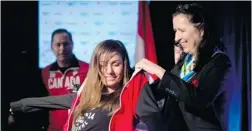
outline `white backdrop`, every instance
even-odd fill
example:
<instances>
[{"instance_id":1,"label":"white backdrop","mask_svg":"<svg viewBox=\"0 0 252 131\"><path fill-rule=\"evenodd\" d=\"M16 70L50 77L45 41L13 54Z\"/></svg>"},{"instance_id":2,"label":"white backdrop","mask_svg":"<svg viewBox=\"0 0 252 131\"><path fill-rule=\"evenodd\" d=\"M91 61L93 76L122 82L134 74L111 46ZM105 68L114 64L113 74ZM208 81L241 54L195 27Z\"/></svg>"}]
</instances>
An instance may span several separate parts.
<instances>
[{"instance_id":1,"label":"white backdrop","mask_svg":"<svg viewBox=\"0 0 252 131\"><path fill-rule=\"evenodd\" d=\"M39 67L42 68L55 61L56 59L51 49L51 34L55 29L60 28L64 28L68 30L72 33L74 44L74 53L78 59L82 60L89 63L94 47L100 42L106 39L117 39L122 41L125 45L128 52L131 65L132 67L134 65L134 61L136 38L137 31L138 9L138 1L102 1L98 2L90 1L71 2L63 1L56 2L40 1L39 4Z\"/></svg>"}]
</instances>

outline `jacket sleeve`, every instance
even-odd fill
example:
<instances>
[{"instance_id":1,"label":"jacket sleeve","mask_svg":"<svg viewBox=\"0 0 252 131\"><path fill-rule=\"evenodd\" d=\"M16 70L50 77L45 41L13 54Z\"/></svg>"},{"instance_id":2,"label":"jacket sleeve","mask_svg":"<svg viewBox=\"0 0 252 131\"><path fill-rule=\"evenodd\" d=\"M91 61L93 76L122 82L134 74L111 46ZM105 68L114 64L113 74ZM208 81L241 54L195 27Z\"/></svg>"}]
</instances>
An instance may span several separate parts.
<instances>
[{"instance_id":1,"label":"jacket sleeve","mask_svg":"<svg viewBox=\"0 0 252 131\"><path fill-rule=\"evenodd\" d=\"M13 112L18 112L16 111L23 112L32 112L41 110L46 109L70 109L71 107L72 102L75 97L76 97L77 93L73 93L69 94L56 96L52 96L33 98L25 98L15 102L11 102L10 104L10 108L11 108Z\"/></svg>"},{"instance_id":2,"label":"jacket sleeve","mask_svg":"<svg viewBox=\"0 0 252 131\"><path fill-rule=\"evenodd\" d=\"M139 117L142 122L143 123L147 126L148 130L149 131L154 131L159 130L157 131L162 131L165 129L164 124L162 110L165 100L167 93L164 92L164 91L156 89L156 88L160 81L158 80L157 80L152 84L147 83L142 89L140 95L138 99L136 111L137 116Z\"/></svg>"},{"instance_id":3,"label":"jacket sleeve","mask_svg":"<svg viewBox=\"0 0 252 131\"><path fill-rule=\"evenodd\" d=\"M223 93L224 89L223 84L224 86L226 78L231 66L229 58L225 55L223 54L219 54L221 55L216 55L212 60L206 67L201 70L201 75L198 80L198 85L196 88L194 84L187 83L178 77L169 72L166 71L163 77L159 86L159 88L163 89L171 96L176 98L177 100L185 102L185 104L198 108L205 108L209 106L213 102L216 97Z\"/></svg>"}]
</instances>

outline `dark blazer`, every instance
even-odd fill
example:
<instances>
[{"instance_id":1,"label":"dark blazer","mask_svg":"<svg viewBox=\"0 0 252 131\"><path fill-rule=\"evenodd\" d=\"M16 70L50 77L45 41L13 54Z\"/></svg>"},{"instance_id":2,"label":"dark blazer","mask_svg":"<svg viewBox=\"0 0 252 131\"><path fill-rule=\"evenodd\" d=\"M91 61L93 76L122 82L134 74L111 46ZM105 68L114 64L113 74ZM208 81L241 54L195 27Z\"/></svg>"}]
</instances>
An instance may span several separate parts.
<instances>
[{"instance_id":1,"label":"dark blazer","mask_svg":"<svg viewBox=\"0 0 252 131\"><path fill-rule=\"evenodd\" d=\"M230 97L230 93L232 90L232 86L229 75L231 67L231 63L227 55L221 53L217 53L212 55L212 56L208 63L207 63L190 79L186 82L179 78L180 67L175 66L171 72L166 71L162 79L158 81L151 85L147 86L142 91L139 98L137 106L137 114L140 118L147 126L149 131L227 131L227 126L228 108Z\"/></svg>"}]
</instances>

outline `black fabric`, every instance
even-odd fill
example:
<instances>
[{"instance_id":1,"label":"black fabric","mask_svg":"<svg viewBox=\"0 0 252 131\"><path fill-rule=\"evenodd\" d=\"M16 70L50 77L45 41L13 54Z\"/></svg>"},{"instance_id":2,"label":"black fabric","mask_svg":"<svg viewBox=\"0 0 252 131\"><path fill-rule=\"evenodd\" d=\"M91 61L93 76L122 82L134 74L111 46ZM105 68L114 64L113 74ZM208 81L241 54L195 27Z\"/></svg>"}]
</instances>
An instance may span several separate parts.
<instances>
[{"instance_id":1,"label":"black fabric","mask_svg":"<svg viewBox=\"0 0 252 131\"><path fill-rule=\"evenodd\" d=\"M32 98L25 98L15 102L13 102L10 104L10 108L12 109L14 113L17 112L33 112L42 110L47 109L47 110L52 109L70 109L74 98L76 97L77 93L73 93L69 94L56 96L36 97Z\"/></svg>"},{"instance_id":2,"label":"black fabric","mask_svg":"<svg viewBox=\"0 0 252 131\"><path fill-rule=\"evenodd\" d=\"M220 34L221 39L225 46L227 50L227 54L231 61L233 69L232 73L233 85L235 88L232 95L230 108L228 112L230 112L228 123L229 123L229 130L236 131L251 130L251 72L251 1L203 1L193 1L199 3L204 6L209 14L210 19L213 24L209 27L214 30L216 34ZM151 1L150 4L150 12L153 32L158 61L158 64L168 70L172 68L174 64L174 53L173 49L174 37L172 21L172 14L175 10L178 4L192 3L192 1L170 1L165 2Z\"/></svg>"},{"instance_id":3,"label":"black fabric","mask_svg":"<svg viewBox=\"0 0 252 131\"><path fill-rule=\"evenodd\" d=\"M35 116L33 117L38 119L38 118L35 113L42 113L40 112L56 109L70 109L73 100L77 94L76 93L72 93L70 94L63 95L57 96L35 97L33 98L25 98L15 102L11 102L10 104L10 108L11 108L14 114L9 114L8 120L9 128L10 131L18 130L19 131L20 129L20 127L22 127L21 130L26 129L26 130L37 131L45 131L47 128L47 126L40 122L35 120L34 118L33 121L35 122L39 122L35 124L41 126L39 127L33 127L33 125L31 125L31 127L28 126L25 128L18 124L21 123L18 121L22 121L28 114ZM19 117L22 116L24 117Z\"/></svg>"},{"instance_id":4,"label":"black fabric","mask_svg":"<svg viewBox=\"0 0 252 131\"><path fill-rule=\"evenodd\" d=\"M108 116L109 111L103 110L100 108L96 108L98 109L94 109L84 114L84 116L79 116L75 122L72 128L72 131L108 131L109 124L111 116Z\"/></svg>"},{"instance_id":5,"label":"black fabric","mask_svg":"<svg viewBox=\"0 0 252 131\"><path fill-rule=\"evenodd\" d=\"M111 115L109 115L110 111L108 110L102 109L100 106L99 108L95 108L87 112L83 115L79 116L78 117L74 123L71 130L74 131L108 131L109 127L109 123L111 118ZM101 98L101 102L106 100L106 101L111 99L115 94L113 93L109 93L111 94L103 94Z\"/></svg>"},{"instance_id":6,"label":"black fabric","mask_svg":"<svg viewBox=\"0 0 252 131\"><path fill-rule=\"evenodd\" d=\"M179 111L178 101L173 97L169 97L169 95L162 89L157 88L161 84L160 80L157 80L152 84L151 85L147 83L143 88L139 97L139 99L137 105L136 112L140 120L147 126L147 130L150 131L180 131L187 131L188 129L186 125L184 120L182 119L182 115ZM176 126L179 125L181 126Z\"/></svg>"},{"instance_id":7,"label":"black fabric","mask_svg":"<svg viewBox=\"0 0 252 131\"><path fill-rule=\"evenodd\" d=\"M228 103L228 93L227 88L233 88L223 84L227 80L231 80L227 78L230 67L230 62L228 58L225 54L217 53L212 59L209 63L205 65L202 69L193 79L197 79L199 83L199 87L195 87L193 84L185 82L175 75L174 74L178 73L178 68L174 68L172 73L166 72L161 81L157 81L152 85L144 87L142 91L138 102L137 109L137 113L142 121L148 126L148 130L152 131L156 130L169 131L176 131L180 130L187 131L221 131L226 130L227 123L226 122L226 116L227 110L226 110ZM164 97L165 99L164 105L159 108L158 104ZM164 91L167 95L163 95ZM159 97L163 96L163 98Z\"/></svg>"},{"instance_id":8,"label":"black fabric","mask_svg":"<svg viewBox=\"0 0 252 131\"><path fill-rule=\"evenodd\" d=\"M56 62L52 63L52 64L50 68L51 71L59 70L63 73L66 72L64 71L70 67L79 67L78 60L74 54L73 54L70 64L68 67L64 67L64 68L59 67L58 63Z\"/></svg>"},{"instance_id":9,"label":"black fabric","mask_svg":"<svg viewBox=\"0 0 252 131\"><path fill-rule=\"evenodd\" d=\"M187 105L199 108L204 108L210 105L211 105L211 103L217 96L222 90L220 89L226 75L230 72L231 64L229 59L225 54L219 53L214 56L214 57L211 62L200 71L198 75L199 75L198 78L191 78L191 80L194 79L198 81L198 83L199 87L195 87L191 82L186 82L180 79L180 78L169 72L166 72L161 82L161 85L169 94L178 99L185 102Z\"/></svg>"},{"instance_id":10,"label":"black fabric","mask_svg":"<svg viewBox=\"0 0 252 131\"><path fill-rule=\"evenodd\" d=\"M33 79L40 78L40 72L38 66L38 40L38 4L36 1L20 2L14 2L2 1L2 32L2 60L2 101L2 130L8 130L6 125L7 121L9 107L9 103L25 97L40 96L45 96L38 87L34 88L34 85L38 85L38 82ZM213 21L218 21L219 25L215 27L222 33L222 38L235 70L233 73L236 89L232 99L233 102L230 111L233 114L231 119L230 126L233 131L247 130L251 130L250 118L251 94L251 1L217 1L201 2L197 1L205 6L214 15ZM173 38L174 40L171 16L177 4L192 3L189 1L170 1L164 2L150 1L150 12L157 56L159 65L169 70L173 67L174 54L173 49ZM19 120L24 121L31 119L27 125L29 130L34 131L31 126L36 124L41 117L36 117L36 122L34 117L30 118L26 114ZM19 78L14 80L13 78L13 74L19 74ZM26 130L19 127L18 126L17 131ZM32 76L33 80L29 80ZM41 89L45 89L42 85ZM24 125L22 122L20 125Z\"/></svg>"}]
</instances>

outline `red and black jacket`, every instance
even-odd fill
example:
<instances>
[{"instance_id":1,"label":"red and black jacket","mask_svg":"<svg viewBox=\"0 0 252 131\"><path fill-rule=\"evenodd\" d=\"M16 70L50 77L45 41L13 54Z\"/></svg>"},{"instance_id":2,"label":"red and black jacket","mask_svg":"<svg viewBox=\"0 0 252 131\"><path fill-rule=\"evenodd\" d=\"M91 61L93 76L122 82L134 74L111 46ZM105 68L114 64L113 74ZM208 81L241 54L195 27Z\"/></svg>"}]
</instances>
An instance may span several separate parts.
<instances>
[{"instance_id":1,"label":"red and black jacket","mask_svg":"<svg viewBox=\"0 0 252 131\"><path fill-rule=\"evenodd\" d=\"M73 57L71 61L71 65L67 68L63 70L58 66L57 62L55 62L49 65L42 70L43 83L48 91L49 95L54 96L63 95L71 93L79 89L75 89L75 85L81 85L86 76L88 69L88 64L84 62L79 60L73 55ZM49 124L48 131L53 131L57 130L61 131L63 126L65 123L67 119L68 115L68 110L52 110L51 112L50 110L49 120Z\"/></svg>"},{"instance_id":2,"label":"red and black jacket","mask_svg":"<svg viewBox=\"0 0 252 131\"><path fill-rule=\"evenodd\" d=\"M228 110L230 91L232 91L232 83L229 75L231 67L229 58L225 54L217 53L211 59L196 75L186 82L179 78L179 67L175 67L171 72L166 72L161 80L142 71L136 72L132 75L131 79L123 89L120 98L120 107L111 118L109 126L109 131L132 131L137 130L138 125L136 121L141 120L146 126L148 131L192 131L196 130L205 131L215 130L222 131L228 130L227 125ZM64 109L69 109L71 106L71 111L68 117L68 120L63 129L64 131L68 131L71 129L72 121L72 112L78 103L80 96L76 93L67 95L55 97L37 98L28 98L11 104L11 107L14 111L20 109L24 111L39 110L39 107L55 108ZM81 92L81 88L78 92Z\"/></svg>"},{"instance_id":3,"label":"red and black jacket","mask_svg":"<svg viewBox=\"0 0 252 131\"><path fill-rule=\"evenodd\" d=\"M120 96L120 108L112 115L109 126L109 131L132 131L136 129L136 126L138 118L136 114L136 108L139 97L141 92L144 87L149 85L149 84L154 82L157 78L156 76L146 73L142 72L144 71L136 70L133 74L129 82L124 86ZM80 93L83 87L83 85L78 92L79 92L76 98L74 98L69 116L68 120L65 125L64 127L64 131L70 131L71 129L72 124L73 120L73 116L72 115L73 111L78 104L80 97Z\"/></svg>"}]
</instances>

